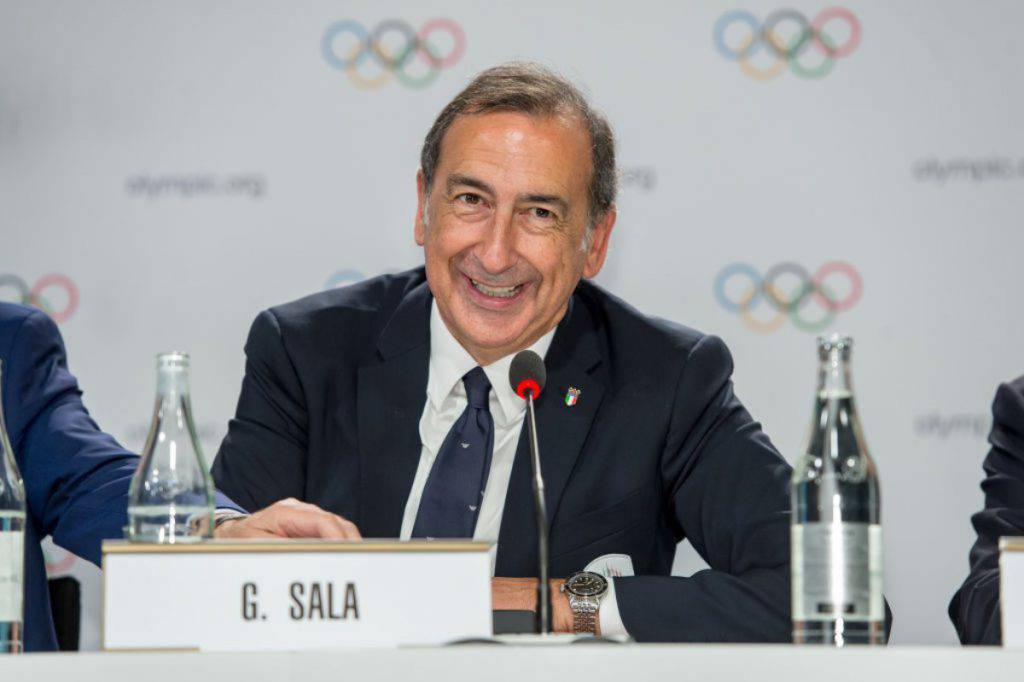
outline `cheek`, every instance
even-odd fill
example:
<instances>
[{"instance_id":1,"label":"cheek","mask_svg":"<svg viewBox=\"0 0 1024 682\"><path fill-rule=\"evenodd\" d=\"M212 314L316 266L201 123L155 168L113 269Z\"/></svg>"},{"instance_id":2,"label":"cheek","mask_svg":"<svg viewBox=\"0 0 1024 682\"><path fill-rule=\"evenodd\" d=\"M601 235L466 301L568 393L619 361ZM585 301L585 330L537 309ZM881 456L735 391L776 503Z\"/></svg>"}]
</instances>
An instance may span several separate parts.
<instances>
[{"instance_id":1,"label":"cheek","mask_svg":"<svg viewBox=\"0 0 1024 682\"><path fill-rule=\"evenodd\" d=\"M465 230L459 230L444 224L441 220L427 227L425 245L427 258L436 261L443 261L449 259L463 250L471 243Z\"/></svg>"},{"instance_id":2,"label":"cheek","mask_svg":"<svg viewBox=\"0 0 1024 682\"><path fill-rule=\"evenodd\" d=\"M530 249L522 252L524 256L543 276L546 287L555 287L559 288L567 286L567 282L577 277L582 265L582 261L577 249L568 244L565 238L559 236L535 240Z\"/></svg>"}]
</instances>

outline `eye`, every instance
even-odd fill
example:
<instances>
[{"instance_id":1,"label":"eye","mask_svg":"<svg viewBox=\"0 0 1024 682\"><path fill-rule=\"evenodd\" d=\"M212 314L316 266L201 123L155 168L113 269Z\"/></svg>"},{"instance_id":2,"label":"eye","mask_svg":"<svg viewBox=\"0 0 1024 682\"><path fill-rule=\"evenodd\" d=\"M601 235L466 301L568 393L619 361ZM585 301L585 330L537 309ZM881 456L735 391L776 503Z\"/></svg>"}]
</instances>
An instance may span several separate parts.
<instances>
[{"instance_id":1,"label":"eye","mask_svg":"<svg viewBox=\"0 0 1024 682\"><path fill-rule=\"evenodd\" d=\"M456 201L472 206L478 205L482 203L482 199L479 195L472 193L462 193L456 197Z\"/></svg>"},{"instance_id":2,"label":"eye","mask_svg":"<svg viewBox=\"0 0 1024 682\"><path fill-rule=\"evenodd\" d=\"M532 207L528 210L528 214L531 218L547 222L557 220L556 214L550 209L542 207Z\"/></svg>"}]
</instances>

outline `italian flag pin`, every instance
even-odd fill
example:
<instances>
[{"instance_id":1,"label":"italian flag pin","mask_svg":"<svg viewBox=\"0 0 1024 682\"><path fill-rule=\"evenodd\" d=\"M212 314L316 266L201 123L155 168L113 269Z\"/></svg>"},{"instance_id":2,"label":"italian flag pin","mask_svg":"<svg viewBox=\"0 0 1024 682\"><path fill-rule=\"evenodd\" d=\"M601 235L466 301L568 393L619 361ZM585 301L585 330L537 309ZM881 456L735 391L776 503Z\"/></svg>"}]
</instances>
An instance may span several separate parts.
<instances>
[{"instance_id":1,"label":"italian flag pin","mask_svg":"<svg viewBox=\"0 0 1024 682\"><path fill-rule=\"evenodd\" d=\"M581 393L581 390L574 387L569 387L565 396L565 404L570 407L574 406L577 402Z\"/></svg>"}]
</instances>

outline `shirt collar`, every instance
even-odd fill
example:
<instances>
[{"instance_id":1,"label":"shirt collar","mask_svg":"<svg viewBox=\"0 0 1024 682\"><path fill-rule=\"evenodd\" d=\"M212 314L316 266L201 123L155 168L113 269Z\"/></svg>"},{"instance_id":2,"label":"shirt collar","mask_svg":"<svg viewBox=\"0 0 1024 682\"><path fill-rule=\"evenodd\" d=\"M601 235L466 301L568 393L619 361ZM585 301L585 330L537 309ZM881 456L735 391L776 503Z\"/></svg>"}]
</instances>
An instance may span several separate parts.
<instances>
[{"instance_id":1,"label":"shirt collar","mask_svg":"<svg viewBox=\"0 0 1024 682\"><path fill-rule=\"evenodd\" d=\"M435 409L440 409L442 403L452 392L465 393L460 379L478 364L453 336L442 319L435 303L432 300L430 320L430 346L429 377L427 390L428 398ZM497 398L502 415L491 415L505 423L510 423L525 410L525 403L513 390L509 383L508 373L514 354L510 354L483 368L492 386L492 394ZM544 359L552 341L557 326L537 340L529 349Z\"/></svg>"}]
</instances>

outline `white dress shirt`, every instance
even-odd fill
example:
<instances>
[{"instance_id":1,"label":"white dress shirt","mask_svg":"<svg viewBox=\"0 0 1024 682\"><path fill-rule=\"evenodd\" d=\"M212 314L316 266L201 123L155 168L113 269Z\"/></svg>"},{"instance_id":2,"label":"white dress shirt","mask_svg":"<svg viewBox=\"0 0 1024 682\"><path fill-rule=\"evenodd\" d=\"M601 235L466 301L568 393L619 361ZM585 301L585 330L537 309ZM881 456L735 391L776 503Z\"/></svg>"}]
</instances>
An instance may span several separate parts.
<instances>
[{"instance_id":1,"label":"white dress shirt","mask_svg":"<svg viewBox=\"0 0 1024 682\"><path fill-rule=\"evenodd\" d=\"M419 430L422 446L420 459L405 509L400 534L402 540L410 539L426 483L435 458L448 432L467 406L467 399L462 377L477 366L476 362L452 335L438 312L436 305L432 304L430 323L430 352L426 402L419 424ZM490 383L489 408L494 424L494 443L491 464L475 529L473 539L497 543L513 464L526 411L525 402L512 390L507 376L513 356L509 355L483 368ZM609 591L602 600L599 614L602 634L626 634L618 610L613 581L609 579ZM540 356L545 357L555 332L551 330L529 348Z\"/></svg>"}]
</instances>

